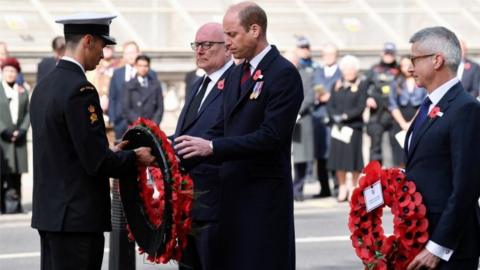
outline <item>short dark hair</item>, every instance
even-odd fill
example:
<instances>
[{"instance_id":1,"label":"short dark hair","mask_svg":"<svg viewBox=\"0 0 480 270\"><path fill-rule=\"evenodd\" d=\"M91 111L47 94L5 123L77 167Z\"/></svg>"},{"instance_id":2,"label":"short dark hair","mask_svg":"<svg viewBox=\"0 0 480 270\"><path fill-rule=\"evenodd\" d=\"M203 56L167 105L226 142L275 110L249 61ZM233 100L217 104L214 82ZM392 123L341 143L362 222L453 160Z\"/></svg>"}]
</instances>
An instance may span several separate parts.
<instances>
[{"instance_id":1,"label":"short dark hair","mask_svg":"<svg viewBox=\"0 0 480 270\"><path fill-rule=\"evenodd\" d=\"M71 49L76 47L80 41L86 34L69 34L65 36L65 39L66 47L71 48Z\"/></svg>"},{"instance_id":2,"label":"short dark hair","mask_svg":"<svg viewBox=\"0 0 480 270\"><path fill-rule=\"evenodd\" d=\"M65 48L65 38L62 36L56 36L52 41L52 48L54 51L61 50Z\"/></svg>"},{"instance_id":3,"label":"short dark hair","mask_svg":"<svg viewBox=\"0 0 480 270\"><path fill-rule=\"evenodd\" d=\"M135 62L136 63L141 60L145 61L150 65L151 60L150 57L149 57L146 55L140 55L136 57Z\"/></svg>"},{"instance_id":4,"label":"short dark hair","mask_svg":"<svg viewBox=\"0 0 480 270\"><path fill-rule=\"evenodd\" d=\"M240 22L240 24L244 27L245 31L248 31L251 25L255 24L259 25L262 29L263 35L265 35L267 30L267 16L264 10L259 6L255 4L252 4L247 6L240 10L238 14Z\"/></svg>"}]
</instances>

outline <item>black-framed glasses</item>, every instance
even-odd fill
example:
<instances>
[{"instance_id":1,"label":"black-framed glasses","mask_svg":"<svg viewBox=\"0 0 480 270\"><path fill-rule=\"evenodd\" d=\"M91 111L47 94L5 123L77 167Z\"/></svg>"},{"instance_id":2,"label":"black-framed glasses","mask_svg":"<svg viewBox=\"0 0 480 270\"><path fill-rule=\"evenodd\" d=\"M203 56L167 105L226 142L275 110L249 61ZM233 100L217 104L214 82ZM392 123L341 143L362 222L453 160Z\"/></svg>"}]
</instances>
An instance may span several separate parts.
<instances>
[{"instance_id":1,"label":"black-framed glasses","mask_svg":"<svg viewBox=\"0 0 480 270\"><path fill-rule=\"evenodd\" d=\"M429 54L416 56L410 56L410 60L412 64L412 66L415 66L415 62L416 60L428 57L434 56L435 54L434 52L433 54Z\"/></svg>"},{"instance_id":2,"label":"black-framed glasses","mask_svg":"<svg viewBox=\"0 0 480 270\"><path fill-rule=\"evenodd\" d=\"M190 43L192 50L197 50L199 48L206 50L210 49L214 44L223 44L226 42L212 41L205 41L201 42L194 42Z\"/></svg>"}]
</instances>

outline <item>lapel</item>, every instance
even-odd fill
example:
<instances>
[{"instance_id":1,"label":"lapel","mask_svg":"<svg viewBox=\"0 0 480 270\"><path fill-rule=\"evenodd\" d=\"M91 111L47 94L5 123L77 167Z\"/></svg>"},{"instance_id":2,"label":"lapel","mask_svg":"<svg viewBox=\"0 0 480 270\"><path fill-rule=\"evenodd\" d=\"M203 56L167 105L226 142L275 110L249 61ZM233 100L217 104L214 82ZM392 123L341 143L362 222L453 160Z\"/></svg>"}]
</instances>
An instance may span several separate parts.
<instances>
[{"instance_id":1,"label":"lapel","mask_svg":"<svg viewBox=\"0 0 480 270\"><path fill-rule=\"evenodd\" d=\"M427 130L432 126L434 122L438 121L443 117L436 117L432 119L428 115L427 118L424 122L420 127L417 134L412 138L410 148L407 149L407 164L411 159L421 139L424 135ZM439 107L441 112L445 114L449 107L451 102L463 89L461 83L457 83L445 94L436 106ZM405 144L408 147L408 138L412 132L413 122L407 133Z\"/></svg>"},{"instance_id":2,"label":"lapel","mask_svg":"<svg viewBox=\"0 0 480 270\"><path fill-rule=\"evenodd\" d=\"M2 110L4 113L1 114L5 116L2 116L2 117L8 126L12 126L13 124L11 113L8 104L9 106L9 103L5 94L5 91L2 83L0 80L0 104L4 104L6 106L1 106Z\"/></svg>"},{"instance_id":3,"label":"lapel","mask_svg":"<svg viewBox=\"0 0 480 270\"><path fill-rule=\"evenodd\" d=\"M199 88L203 80L203 77L199 77L194 83L192 86L192 91L190 91L191 95L186 97L186 101L179 117L179 121L177 125L177 130L176 134L178 135L186 129L186 127L183 127L184 125L186 113L194 98L199 90Z\"/></svg>"},{"instance_id":4,"label":"lapel","mask_svg":"<svg viewBox=\"0 0 480 270\"><path fill-rule=\"evenodd\" d=\"M261 73L265 76L267 70L271 62L279 56L279 52L277 48L272 44L270 51L266 54L252 74L246 82L242 85L240 85L240 82L242 74L242 68L240 67L232 78L233 85L238 85L241 89L241 95L237 100L235 104L228 115L229 116L233 113L246 98L249 97L253 87L256 82L253 80L253 76L257 70L261 70Z\"/></svg>"}]
</instances>

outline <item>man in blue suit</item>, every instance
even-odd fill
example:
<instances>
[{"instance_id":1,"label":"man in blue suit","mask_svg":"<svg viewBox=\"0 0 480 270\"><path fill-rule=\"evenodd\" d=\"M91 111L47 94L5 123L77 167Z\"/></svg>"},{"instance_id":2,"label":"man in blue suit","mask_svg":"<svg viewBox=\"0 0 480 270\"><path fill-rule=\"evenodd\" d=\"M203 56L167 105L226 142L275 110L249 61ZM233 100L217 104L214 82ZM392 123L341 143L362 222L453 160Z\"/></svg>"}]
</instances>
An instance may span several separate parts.
<instances>
[{"instance_id":1,"label":"man in blue suit","mask_svg":"<svg viewBox=\"0 0 480 270\"><path fill-rule=\"evenodd\" d=\"M195 52L196 66L204 70L206 74L198 79L193 84L180 115L174 137L185 135L196 136L203 136L214 124L221 111L225 81L233 66L230 53L225 46L222 25L218 23L207 23L200 27L196 34L195 40L191 45ZM194 183L195 192L199 195L192 212L193 228L199 232L194 236L190 236L182 257L182 263L178 269L207 270L214 269L214 262L218 257L218 226L220 199L220 179L219 175L220 163L205 162L189 171Z\"/></svg>"},{"instance_id":2,"label":"man in blue suit","mask_svg":"<svg viewBox=\"0 0 480 270\"><path fill-rule=\"evenodd\" d=\"M415 33L410 40L412 65L410 69L418 85L427 89L428 95L423 102L415 119L408 131L405 143L407 178L413 180L422 196L427 209L429 240L425 247L409 265L408 270L423 269L477 270L480 251L480 229L478 215L479 208L478 201L480 194L480 167L477 163L480 159L480 104L466 92L456 76L457 69L461 59L460 43L454 33L443 27L430 27Z\"/></svg>"},{"instance_id":3,"label":"man in blue suit","mask_svg":"<svg viewBox=\"0 0 480 270\"><path fill-rule=\"evenodd\" d=\"M114 70L109 88L109 105L108 114L110 121L114 127L115 137L117 141L121 139L128 127L127 119L125 119L123 112L123 106L125 83L136 77L136 71L134 66L136 58L140 55L140 50L137 44L132 41L128 41L123 46L123 61L125 62L125 66ZM147 76L149 81L151 81L156 84L161 85L154 71L151 68Z\"/></svg>"},{"instance_id":4,"label":"man in blue suit","mask_svg":"<svg viewBox=\"0 0 480 270\"><path fill-rule=\"evenodd\" d=\"M221 255L218 259L220 266L215 269L230 270L295 270L295 239L294 234L292 180L290 155L293 128L303 97L302 81L296 68L287 60L280 55L276 47L269 44L266 37L267 17L263 9L253 2L242 2L229 8L223 20L226 45L236 59L245 59L244 63L235 66L226 81L222 112L216 126L203 138L184 136L176 138L178 154L184 158L199 157L209 157L223 161L220 171L221 186L220 235Z\"/></svg>"}]
</instances>

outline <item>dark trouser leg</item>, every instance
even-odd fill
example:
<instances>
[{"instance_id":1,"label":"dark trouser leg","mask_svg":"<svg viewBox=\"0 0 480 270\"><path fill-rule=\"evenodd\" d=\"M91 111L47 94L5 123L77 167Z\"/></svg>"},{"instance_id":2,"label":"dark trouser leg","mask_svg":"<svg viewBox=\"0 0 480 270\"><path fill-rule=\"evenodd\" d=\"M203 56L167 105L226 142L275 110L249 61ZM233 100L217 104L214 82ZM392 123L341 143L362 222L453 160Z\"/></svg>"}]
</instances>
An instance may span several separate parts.
<instances>
[{"instance_id":1,"label":"dark trouser leg","mask_svg":"<svg viewBox=\"0 0 480 270\"><path fill-rule=\"evenodd\" d=\"M101 270L104 248L104 238L103 233L84 233L62 232L46 232L40 231L41 241L41 270Z\"/></svg>"},{"instance_id":2,"label":"dark trouser leg","mask_svg":"<svg viewBox=\"0 0 480 270\"><path fill-rule=\"evenodd\" d=\"M0 213L5 213L5 195L7 182L6 179L7 176L3 174L1 174L0 177Z\"/></svg>"},{"instance_id":3,"label":"dark trouser leg","mask_svg":"<svg viewBox=\"0 0 480 270\"><path fill-rule=\"evenodd\" d=\"M329 184L329 180L328 171L326 167L327 161L326 159L317 159L317 172L318 178L320 185L321 191L320 189L319 197L326 197L331 196L331 193Z\"/></svg>"},{"instance_id":4,"label":"dark trouser leg","mask_svg":"<svg viewBox=\"0 0 480 270\"><path fill-rule=\"evenodd\" d=\"M368 123L367 128L367 133L370 137L371 141L370 152L370 160L376 160L382 163L382 137L384 130L384 128L381 124L377 123Z\"/></svg>"},{"instance_id":5,"label":"dark trouser leg","mask_svg":"<svg viewBox=\"0 0 480 270\"><path fill-rule=\"evenodd\" d=\"M13 174L8 174L6 178L7 184L6 196L9 201L10 201L9 206L6 207L8 213L19 213L23 212L23 208L21 202L21 174L16 174L11 173Z\"/></svg>"},{"instance_id":6,"label":"dark trouser leg","mask_svg":"<svg viewBox=\"0 0 480 270\"><path fill-rule=\"evenodd\" d=\"M135 249L135 243L130 241L128 238L128 232L126 229L126 222L120 197L119 188L119 180L115 178L112 182L112 205L111 203L112 210L111 214L112 224L112 230L110 234L110 242L109 265L109 270L135 270L136 266Z\"/></svg>"},{"instance_id":7,"label":"dark trouser leg","mask_svg":"<svg viewBox=\"0 0 480 270\"><path fill-rule=\"evenodd\" d=\"M295 200L302 200L303 198L303 189L305 181L306 171L307 165L306 161L301 163L295 163L294 166L294 183L293 181L294 196Z\"/></svg>"},{"instance_id":8,"label":"dark trouser leg","mask_svg":"<svg viewBox=\"0 0 480 270\"><path fill-rule=\"evenodd\" d=\"M179 265L179 270L219 270L218 265L215 264L220 261L219 252L219 243L218 232L219 228L218 222L202 222L196 221L194 227L197 232L195 236L189 236L187 246L182 255L182 259Z\"/></svg>"}]
</instances>

